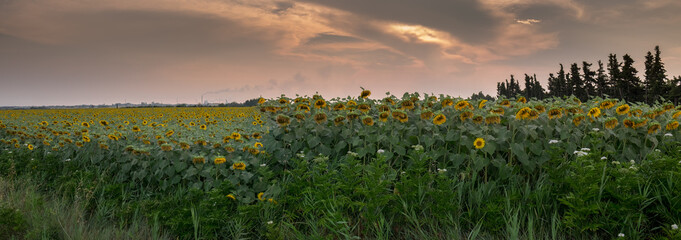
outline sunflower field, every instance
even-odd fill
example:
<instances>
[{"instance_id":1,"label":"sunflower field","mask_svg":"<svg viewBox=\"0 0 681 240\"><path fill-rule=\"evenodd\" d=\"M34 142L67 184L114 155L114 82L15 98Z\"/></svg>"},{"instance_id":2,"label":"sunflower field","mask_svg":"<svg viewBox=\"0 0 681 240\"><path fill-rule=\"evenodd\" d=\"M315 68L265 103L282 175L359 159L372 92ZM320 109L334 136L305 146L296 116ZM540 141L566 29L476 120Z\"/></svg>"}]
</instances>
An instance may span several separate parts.
<instances>
[{"instance_id":1,"label":"sunflower field","mask_svg":"<svg viewBox=\"0 0 681 240\"><path fill-rule=\"evenodd\" d=\"M31 110L5 111L0 112L0 127L4 133L0 142L10 149L23 150L62 155L65 159L91 162L102 168L116 173L115 180L119 182L157 186L164 190L175 185L187 185L195 188L209 190L226 180L241 187L234 192L232 196L239 196L239 200L245 202L255 202L258 193L268 190L268 186L253 177L260 166L262 156L267 154L260 140L267 131L259 114L252 108L138 108L132 109ZM115 161L103 161L108 158Z\"/></svg>"},{"instance_id":2,"label":"sunflower field","mask_svg":"<svg viewBox=\"0 0 681 240\"><path fill-rule=\"evenodd\" d=\"M110 215L123 224L139 213L159 223L165 231L181 239L575 239L633 238L680 239L678 224L681 220L681 153L679 121L681 108L669 103L651 105L599 98L583 102L574 97L531 100L521 97L491 101L465 99L443 95L407 93L399 97L386 93L385 97L372 97L372 92L363 89L359 96L327 99L318 95L259 99L258 106L251 108L173 108L6 110L0 112L0 176L11 178L21 175L33 176L46 184L46 190L70 193L88 200L90 211L113 209Z\"/></svg>"}]
</instances>

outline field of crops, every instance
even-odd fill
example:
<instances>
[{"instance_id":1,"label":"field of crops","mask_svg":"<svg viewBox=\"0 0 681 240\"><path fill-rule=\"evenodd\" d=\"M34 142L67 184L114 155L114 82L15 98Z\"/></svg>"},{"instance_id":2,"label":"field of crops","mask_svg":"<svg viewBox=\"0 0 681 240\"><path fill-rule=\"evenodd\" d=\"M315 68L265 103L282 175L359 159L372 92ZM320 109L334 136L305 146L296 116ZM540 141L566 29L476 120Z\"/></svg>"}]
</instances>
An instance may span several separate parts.
<instances>
[{"instance_id":1,"label":"field of crops","mask_svg":"<svg viewBox=\"0 0 681 240\"><path fill-rule=\"evenodd\" d=\"M407 93L401 96L376 97L366 89L357 97L325 99L321 96L267 99L261 99L256 108L167 108L44 110L0 110L1 175L33 174L57 185L54 189L63 190L73 171L89 171L108 184L93 185L91 190L109 198L118 209L117 217L124 218L133 207L150 209L144 215L158 217L166 229L182 238L224 238L241 237L278 239L307 238L434 238L438 239L485 238L564 239L656 236L662 239L681 237L675 227L681 219L681 174L679 120L681 109L670 103L650 105L598 98L583 102L573 98L536 101L522 97L492 101ZM203 218L195 217L196 211L203 211Z\"/></svg>"}]
</instances>

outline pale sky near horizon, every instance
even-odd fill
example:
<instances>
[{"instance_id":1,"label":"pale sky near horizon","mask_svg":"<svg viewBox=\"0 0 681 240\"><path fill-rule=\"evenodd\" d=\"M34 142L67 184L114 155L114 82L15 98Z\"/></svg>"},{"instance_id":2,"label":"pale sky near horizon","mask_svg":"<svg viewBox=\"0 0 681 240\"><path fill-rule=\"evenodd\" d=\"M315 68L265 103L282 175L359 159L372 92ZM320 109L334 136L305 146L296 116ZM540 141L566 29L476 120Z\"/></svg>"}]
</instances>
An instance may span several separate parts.
<instances>
[{"instance_id":1,"label":"pale sky near horizon","mask_svg":"<svg viewBox=\"0 0 681 240\"><path fill-rule=\"evenodd\" d=\"M496 95L496 82L506 80L511 73L521 80L524 73L536 75L545 88L548 74L557 72L559 63L566 65L588 61L596 65L597 60L607 61L608 53L632 55L641 76L645 53L659 44L669 77L681 75L681 0L435 0L413 1L378 0L304 0L282 1L258 0L0 0L0 106L61 105L156 102L169 103L197 103L202 96L210 102L241 101L260 96L267 97L321 94L327 98L359 95L362 87L373 91L373 98L383 98L385 91L400 96L405 92L431 93L467 97L478 90L491 95Z\"/></svg>"}]
</instances>

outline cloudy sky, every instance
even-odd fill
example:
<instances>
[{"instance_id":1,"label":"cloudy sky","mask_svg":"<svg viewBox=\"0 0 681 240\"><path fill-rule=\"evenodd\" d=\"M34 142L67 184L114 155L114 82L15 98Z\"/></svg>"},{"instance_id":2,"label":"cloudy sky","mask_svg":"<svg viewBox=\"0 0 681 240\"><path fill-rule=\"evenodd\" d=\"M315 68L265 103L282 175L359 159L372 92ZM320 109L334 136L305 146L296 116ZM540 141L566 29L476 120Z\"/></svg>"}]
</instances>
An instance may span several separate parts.
<instances>
[{"instance_id":1,"label":"cloudy sky","mask_svg":"<svg viewBox=\"0 0 681 240\"><path fill-rule=\"evenodd\" d=\"M681 0L431 0L413 1L379 0L301 0L291 1L243 0L0 0L0 106L102 104L129 102L197 103L202 97L211 102L240 101L260 96L266 97L311 95L317 92L327 97L358 95L361 86L374 92L373 97L382 97L386 91L400 96L404 92L440 93L466 97L479 90L495 96L496 82L504 80L511 74L535 73L545 86L548 73L557 71L559 63L606 60L609 53L632 54L642 72L643 56L657 45L661 47L663 60L670 75L681 75L681 14Z\"/></svg>"}]
</instances>

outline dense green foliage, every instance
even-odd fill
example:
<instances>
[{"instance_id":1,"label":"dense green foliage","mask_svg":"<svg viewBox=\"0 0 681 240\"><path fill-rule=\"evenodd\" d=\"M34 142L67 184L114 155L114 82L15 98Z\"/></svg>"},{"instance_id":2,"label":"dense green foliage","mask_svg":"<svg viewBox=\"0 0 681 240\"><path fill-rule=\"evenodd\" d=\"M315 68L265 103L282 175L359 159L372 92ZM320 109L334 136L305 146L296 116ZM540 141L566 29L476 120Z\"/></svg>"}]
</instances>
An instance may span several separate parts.
<instances>
[{"instance_id":1,"label":"dense green foliage","mask_svg":"<svg viewBox=\"0 0 681 240\"><path fill-rule=\"evenodd\" d=\"M82 202L84 210L97 216L105 208L106 217L120 226L129 226L142 216L181 239L557 239L609 239L622 235L628 238L676 239L681 236L676 226L681 220L681 150L678 118L681 113L673 104L647 105L597 97L583 103L576 98L528 101L524 98L489 101L406 94L399 98L389 95L381 99L366 98L372 93L365 91L362 96L325 100L320 96L263 100L260 106L267 131L262 136L263 153L251 156L247 151L227 156L229 164L245 163L245 171L237 171L235 165L193 160L195 154L221 152L222 148L212 148L212 142L197 144L190 149L174 147L169 151L157 149L145 155L128 152L124 144L112 144L107 150L93 144L65 151L39 146L32 150L23 147L17 148L9 140L0 151L0 176L11 179L29 177L42 184L42 191L63 193L75 202ZM174 178L180 180L173 184L163 184Z\"/></svg>"}]
</instances>

